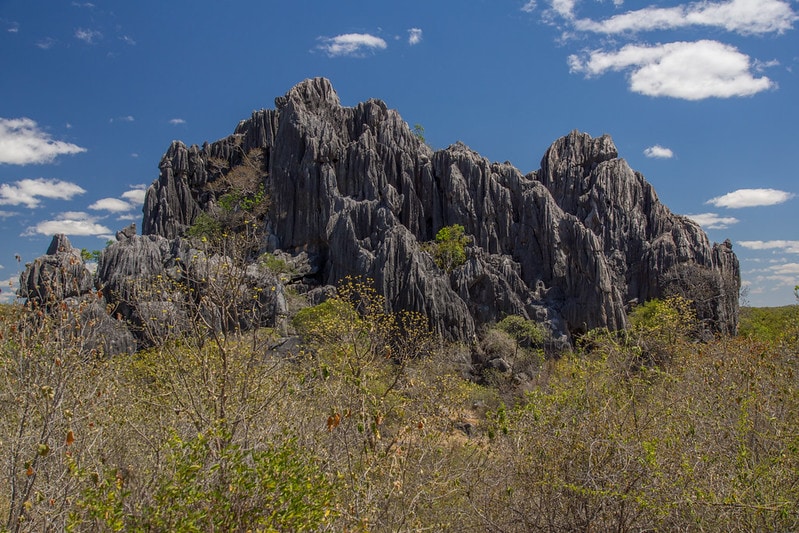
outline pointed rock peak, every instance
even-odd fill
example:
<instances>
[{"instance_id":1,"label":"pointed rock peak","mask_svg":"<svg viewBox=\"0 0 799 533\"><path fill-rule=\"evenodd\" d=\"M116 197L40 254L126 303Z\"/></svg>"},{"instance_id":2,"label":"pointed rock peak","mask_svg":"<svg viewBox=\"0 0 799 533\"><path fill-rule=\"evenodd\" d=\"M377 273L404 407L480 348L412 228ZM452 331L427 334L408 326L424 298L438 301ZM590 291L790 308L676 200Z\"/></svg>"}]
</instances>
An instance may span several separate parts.
<instances>
[{"instance_id":1,"label":"pointed rock peak","mask_svg":"<svg viewBox=\"0 0 799 533\"><path fill-rule=\"evenodd\" d=\"M65 234L55 234L49 246L47 251L47 255L55 255L59 252L70 252L73 248L68 238Z\"/></svg>"},{"instance_id":2,"label":"pointed rock peak","mask_svg":"<svg viewBox=\"0 0 799 533\"><path fill-rule=\"evenodd\" d=\"M541 163L542 168L547 168L552 161L566 161L571 166L589 167L618 157L618 151L611 137L605 134L595 139L588 134L574 130L567 135L555 141L547 151Z\"/></svg>"},{"instance_id":3,"label":"pointed rock peak","mask_svg":"<svg viewBox=\"0 0 799 533\"><path fill-rule=\"evenodd\" d=\"M276 104L278 108L284 107L289 101L312 110L327 107L341 107L340 100L330 81L326 78L318 77L317 78L307 79L299 83L289 90L284 97L276 99Z\"/></svg>"}]
</instances>

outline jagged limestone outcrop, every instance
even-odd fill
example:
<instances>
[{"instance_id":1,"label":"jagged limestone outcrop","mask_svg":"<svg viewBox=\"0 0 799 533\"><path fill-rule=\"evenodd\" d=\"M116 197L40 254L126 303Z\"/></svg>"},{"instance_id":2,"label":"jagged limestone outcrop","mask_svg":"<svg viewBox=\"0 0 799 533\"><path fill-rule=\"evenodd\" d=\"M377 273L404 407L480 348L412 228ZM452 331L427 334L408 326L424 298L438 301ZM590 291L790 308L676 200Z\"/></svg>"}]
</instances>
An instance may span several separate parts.
<instances>
[{"instance_id":1,"label":"jagged limestone outcrop","mask_svg":"<svg viewBox=\"0 0 799 533\"><path fill-rule=\"evenodd\" d=\"M27 265L20 277L19 296L40 305L46 306L61 302L67 298L80 296L93 288L93 277L91 272L87 269L81 256L80 250L74 248L66 235L58 234L52 240L45 255L39 257Z\"/></svg>"},{"instance_id":2,"label":"jagged limestone outcrop","mask_svg":"<svg viewBox=\"0 0 799 533\"><path fill-rule=\"evenodd\" d=\"M666 209L643 176L628 167L608 135L596 138L575 131L554 142L543 157L540 169L525 175L508 163L492 163L459 142L436 152L416 137L397 112L376 99L345 108L328 81L320 78L303 81L275 101L275 109L257 111L239 123L232 135L201 147L174 141L161 160L159 176L147 191L143 213L143 235L135 235L135 226L124 229L103 253L94 279L85 273L80 254L55 240L53 252L30 265L21 278L21 296L43 300L77 297L95 283L111 313L132 326L140 346L155 343L160 335L187 327L187 312L196 313L213 329L277 324L287 312L284 283L291 283L317 301L347 275L370 278L392 308L424 312L434 329L449 339L472 340L482 327L513 313L548 325L555 346L568 347L572 335L598 327L625 328L627 305L677 293L693 298L710 331L735 333L738 313L739 266L729 241L712 245L697 224ZM204 213L218 213L224 195L231 189L235 169L244 167L261 182L270 200L260 251L271 251L293 271L277 275L258 263L192 249L182 235ZM447 272L433 261L428 244L443 226L462 225L470 239L465 263ZM257 311L222 320L202 305L202 295L224 287L234 308L250 305L237 299L251 289L258 290ZM191 288L193 302L177 290L178 286Z\"/></svg>"},{"instance_id":3,"label":"jagged limestone outcrop","mask_svg":"<svg viewBox=\"0 0 799 533\"><path fill-rule=\"evenodd\" d=\"M66 235L58 234L53 237L46 254L27 264L26 268L20 276L20 285L19 296L26 299L28 303L45 310L64 314L63 327L72 328L80 332L81 343L80 351L88 356L93 353L112 355L124 353L132 353L136 348L136 341L124 322L113 319L107 312L104 301L99 300L95 292L94 276L85 264L80 251L72 246Z\"/></svg>"},{"instance_id":4,"label":"jagged limestone outcrop","mask_svg":"<svg viewBox=\"0 0 799 533\"><path fill-rule=\"evenodd\" d=\"M371 277L393 307L425 312L436 330L451 338L470 339L481 325L515 313L547 322L557 338L596 327L620 328L626 326L625 305L665 295L681 267L696 268L707 274L722 291L707 307L714 329L733 333L737 323L738 262L728 245L711 246L698 225L672 213L660 203L650 184L626 164L607 135L595 139L575 131L555 142L542 159L541 169L526 176L509 164L492 163L460 143L435 153L414 135L398 113L377 99L344 108L328 80L319 78L304 81L275 101L275 109L254 112L250 118L239 123L231 137L199 147L173 143L162 160L160 176L147 192L142 232L174 239L216 202L210 161L222 159L234 168L253 149L261 153L261 176L271 200L265 247L290 254L307 254L312 274L303 281L320 286L334 284L348 274ZM467 262L449 274L439 269L421 244L431 240L440 227L462 224L473 240Z\"/></svg>"}]
</instances>

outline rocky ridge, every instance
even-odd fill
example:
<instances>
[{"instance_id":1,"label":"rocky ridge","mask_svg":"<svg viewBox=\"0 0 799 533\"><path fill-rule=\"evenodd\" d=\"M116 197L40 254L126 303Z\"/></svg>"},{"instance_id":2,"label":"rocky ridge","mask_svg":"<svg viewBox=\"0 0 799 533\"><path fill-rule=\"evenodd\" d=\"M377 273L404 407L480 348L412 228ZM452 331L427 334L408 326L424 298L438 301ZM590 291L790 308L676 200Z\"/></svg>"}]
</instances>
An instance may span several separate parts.
<instances>
[{"instance_id":1,"label":"rocky ridge","mask_svg":"<svg viewBox=\"0 0 799 533\"><path fill-rule=\"evenodd\" d=\"M264 250L300 260L303 274L287 281L273 278L247 282L281 287L291 282L302 292L333 285L346 276L370 277L393 309L417 310L428 316L434 329L449 339L471 340L483 326L513 313L547 324L559 346L569 345L572 335L598 327L625 328L627 305L684 290L687 270L707 281L702 317L713 331L734 333L737 327L739 268L729 242L711 245L698 224L670 212L658 199L651 185L620 157L609 135L596 138L575 131L556 141L543 156L540 170L524 175L508 163L492 163L460 143L435 152L415 136L399 114L377 99L344 108L328 80L317 78L300 83L275 101L275 109L258 111L239 123L232 135L201 147L174 141L162 158L159 176L146 192L141 236L124 235L103 253L95 280L107 295L122 294L125 278L145 273L178 276L192 254L182 236L201 213L212 210L219 199L217 163L222 160L229 169L243 164L247 154L258 153L259 173L271 203L265 224ZM466 263L447 273L439 268L424 246L442 226L461 224L471 239ZM126 307L118 296L114 303L129 319L142 311ZM280 303L270 303L267 323L284 311Z\"/></svg>"}]
</instances>

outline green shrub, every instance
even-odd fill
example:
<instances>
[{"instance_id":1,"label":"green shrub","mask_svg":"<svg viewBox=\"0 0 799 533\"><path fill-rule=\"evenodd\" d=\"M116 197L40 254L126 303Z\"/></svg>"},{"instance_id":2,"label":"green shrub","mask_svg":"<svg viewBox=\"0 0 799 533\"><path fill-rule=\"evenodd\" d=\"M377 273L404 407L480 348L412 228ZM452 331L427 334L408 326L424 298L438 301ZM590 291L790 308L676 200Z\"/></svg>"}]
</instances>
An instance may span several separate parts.
<instances>
[{"instance_id":1,"label":"green shrub","mask_svg":"<svg viewBox=\"0 0 799 533\"><path fill-rule=\"evenodd\" d=\"M465 263L467 258L466 251L466 247L471 240L465 235L465 229L462 225L456 224L441 228L436 235L435 242L432 248L432 253L434 260L438 267L448 273Z\"/></svg>"},{"instance_id":2,"label":"green shrub","mask_svg":"<svg viewBox=\"0 0 799 533\"><path fill-rule=\"evenodd\" d=\"M545 336L545 330L541 325L532 320L525 319L524 317L516 315L509 315L497 323L497 328L507 333L512 337L521 345L527 347L540 345L544 342Z\"/></svg>"}]
</instances>

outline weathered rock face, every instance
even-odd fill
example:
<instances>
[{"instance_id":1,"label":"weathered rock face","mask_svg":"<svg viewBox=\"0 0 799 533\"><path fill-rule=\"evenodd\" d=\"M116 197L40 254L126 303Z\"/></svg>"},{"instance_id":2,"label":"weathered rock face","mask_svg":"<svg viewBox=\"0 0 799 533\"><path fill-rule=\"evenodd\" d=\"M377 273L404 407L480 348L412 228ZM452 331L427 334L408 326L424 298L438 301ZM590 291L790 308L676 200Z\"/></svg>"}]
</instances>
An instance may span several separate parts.
<instances>
[{"instance_id":1,"label":"weathered rock face","mask_svg":"<svg viewBox=\"0 0 799 533\"><path fill-rule=\"evenodd\" d=\"M187 242L179 238L169 239L156 235L137 235L125 234L103 251L97 270L97 280L112 314L126 320L142 347L156 344L168 336L190 331L192 318L200 317L199 322L217 330L244 329L260 326L273 326L288 313L284 288L275 274L255 263L244 268L239 261L219 255L208 256L202 251L191 248Z\"/></svg>"},{"instance_id":2,"label":"weathered rock face","mask_svg":"<svg viewBox=\"0 0 799 533\"><path fill-rule=\"evenodd\" d=\"M621 290L625 300L642 302L671 293L679 292L692 299L712 300L700 310L713 329L732 334L737 330L738 298L740 275L738 263L730 243L710 245L706 235L696 223L684 217L673 214L660 202L653 188L640 173L634 172L619 155L609 136L594 139L585 134L573 132L553 143L541 161L541 169L533 176L546 186L561 208L574 216L598 238L610 271L613 285ZM716 288L708 294L709 287L695 287L689 291L686 283L697 283L680 275L680 270L690 270L695 278L702 278L705 285L711 285Z\"/></svg>"},{"instance_id":3,"label":"weathered rock face","mask_svg":"<svg viewBox=\"0 0 799 533\"><path fill-rule=\"evenodd\" d=\"M206 165L211 158L224 158L234 165L250 150L261 150L264 163L263 181L271 198L266 247L293 254L308 253L318 285L333 284L348 274L371 277L393 307L426 312L435 328L451 338L470 338L480 325L512 313L547 321L557 336L604 326L614 329L626 326L625 304L665 295L674 278L665 275L684 265L704 269L721 289L707 311L716 330L731 332L737 328L738 263L729 246L711 246L699 226L663 207L651 186L622 160L608 135L595 139L575 131L555 142L543 158L540 170L525 176L508 164L491 163L460 143L435 153L414 136L399 114L377 99L344 108L327 80L319 78L302 82L276 101L276 109L257 112L237 126L233 135L201 148L174 142L162 159L160 178L148 189L144 212L144 232L171 238L179 234L214 199L207 185L213 178ZM448 275L439 269L420 245L444 226L461 223L473 240L468 262Z\"/></svg>"},{"instance_id":4,"label":"weathered rock face","mask_svg":"<svg viewBox=\"0 0 799 533\"><path fill-rule=\"evenodd\" d=\"M108 355L134 352L137 343L124 323L113 319L107 314L104 301L99 301L94 290L94 277L86 266L79 250L73 247L65 235L59 233L53 239L45 255L38 258L28 265L20 277L20 285L19 296L27 299L29 303L47 309L60 309L60 313L69 309L69 320L65 321L64 327L77 327L80 332L81 343L80 350L88 356L97 352Z\"/></svg>"},{"instance_id":5,"label":"weathered rock face","mask_svg":"<svg viewBox=\"0 0 799 533\"><path fill-rule=\"evenodd\" d=\"M371 277L393 307L425 312L436 330L451 338L469 339L481 324L497 321L507 314L519 314L547 322L555 335L567 338L569 334L603 326L614 329L626 326L625 304L665 295L675 278L666 274L685 265L702 269L723 289L706 309L716 330L731 332L737 328L738 262L728 245L712 247L698 225L669 211L658 200L652 187L620 158L609 136L597 138L574 132L555 142L544 156L540 170L525 176L509 164L491 163L460 143L435 153L415 136L399 115L377 99L344 108L328 80L317 78L300 83L275 101L276 109L256 112L238 125L233 135L202 147L173 143L162 160L160 176L147 192L142 232L171 239L178 235L212 202L210 160L224 159L233 167L252 149L262 152L264 184L271 198L265 247L291 254L308 254L312 281L321 286L333 284L348 274ZM449 274L440 270L419 243L432 240L439 228L460 223L473 238L467 263Z\"/></svg>"},{"instance_id":6,"label":"weathered rock face","mask_svg":"<svg viewBox=\"0 0 799 533\"><path fill-rule=\"evenodd\" d=\"M91 272L87 269L81 256L80 250L73 248L67 236L59 233L53 239L45 255L36 259L31 263L26 265L26 270L20 275L19 296L40 305L48 305L60 302L67 298L80 296L91 290L93 286L93 277Z\"/></svg>"}]
</instances>

